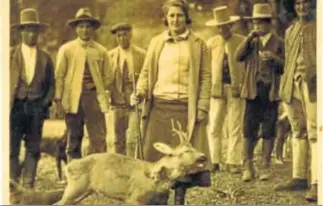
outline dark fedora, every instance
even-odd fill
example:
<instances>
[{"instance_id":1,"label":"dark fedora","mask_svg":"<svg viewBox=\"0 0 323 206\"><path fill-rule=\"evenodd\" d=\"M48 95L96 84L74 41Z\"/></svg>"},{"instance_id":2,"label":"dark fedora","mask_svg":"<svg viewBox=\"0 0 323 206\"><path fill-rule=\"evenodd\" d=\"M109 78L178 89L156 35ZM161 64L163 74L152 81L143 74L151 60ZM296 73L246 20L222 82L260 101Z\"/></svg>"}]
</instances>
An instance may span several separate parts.
<instances>
[{"instance_id":1,"label":"dark fedora","mask_svg":"<svg viewBox=\"0 0 323 206\"><path fill-rule=\"evenodd\" d=\"M110 30L112 34L116 34L116 32L121 30L124 31L128 31L132 30L132 26L130 24L126 23L119 23L115 24L114 26L112 26Z\"/></svg>"},{"instance_id":2,"label":"dark fedora","mask_svg":"<svg viewBox=\"0 0 323 206\"><path fill-rule=\"evenodd\" d=\"M93 17L89 9L90 8L80 8L77 12L75 18L68 21L67 23L70 27L75 28L79 22L85 22L83 21L89 22L93 25L94 29L98 29L101 25L101 23L99 19Z\"/></svg>"},{"instance_id":3,"label":"dark fedora","mask_svg":"<svg viewBox=\"0 0 323 206\"><path fill-rule=\"evenodd\" d=\"M28 9L23 9L20 13L20 23L14 24L11 25L11 28L21 29L26 26L33 26L37 27L41 30L43 30L49 26L49 25L44 23L40 23L37 11L36 10L31 8L26 8Z\"/></svg>"}]
</instances>

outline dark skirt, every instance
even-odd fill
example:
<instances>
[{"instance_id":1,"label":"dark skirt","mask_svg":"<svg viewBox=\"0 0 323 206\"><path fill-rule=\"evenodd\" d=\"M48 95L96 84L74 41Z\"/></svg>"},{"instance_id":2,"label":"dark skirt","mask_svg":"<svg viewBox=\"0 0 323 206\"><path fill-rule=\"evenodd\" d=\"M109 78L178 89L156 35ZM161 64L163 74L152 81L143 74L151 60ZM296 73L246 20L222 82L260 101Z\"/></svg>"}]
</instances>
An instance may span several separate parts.
<instances>
[{"instance_id":1,"label":"dark skirt","mask_svg":"<svg viewBox=\"0 0 323 206\"><path fill-rule=\"evenodd\" d=\"M188 103L176 101L164 100L155 98L150 113L148 120L147 125L144 141L144 157L146 161L155 162L162 158L163 154L156 150L153 145L154 143L159 142L164 143L174 148L179 145L180 141L178 136L174 136L172 132L172 128L171 119L175 121L179 121L182 127L185 132L187 131L188 117ZM179 183L175 185L179 185L178 186L183 184L187 187L199 186L206 187L210 186L211 181L209 171L205 171L189 176L191 177L186 178L185 183Z\"/></svg>"},{"instance_id":2,"label":"dark skirt","mask_svg":"<svg viewBox=\"0 0 323 206\"><path fill-rule=\"evenodd\" d=\"M156 150L153 146L154 143L159 142L164 143L174 148L179 145L180 141L177 136L173 136L172 132L172 128L171 119L175 121L179 121L182 126L182 129L186 132L187 128L188 116L188 104L184 102L172 101L167 100L155 99L152 106L147 124L147 127L144 140L144 154L145 160L152 162L158 161L163 155L163 154Z\"/></svg>"}]
</instances>

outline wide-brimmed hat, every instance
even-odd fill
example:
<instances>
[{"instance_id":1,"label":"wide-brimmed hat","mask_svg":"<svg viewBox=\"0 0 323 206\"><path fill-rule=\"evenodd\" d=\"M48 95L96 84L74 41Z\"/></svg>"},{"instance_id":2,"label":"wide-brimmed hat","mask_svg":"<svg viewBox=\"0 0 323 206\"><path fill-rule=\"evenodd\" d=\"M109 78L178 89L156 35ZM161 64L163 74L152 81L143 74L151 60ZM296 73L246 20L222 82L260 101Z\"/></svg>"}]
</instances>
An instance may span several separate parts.
<instances>
[{"instance_id":1,"label":"wide-brimmed hat","mask_svg":"<svg viewBox=\"0 0 323 206\"><path fill-rule=\"evenodd\" d=\"M68 20L67 25L68 25L73 28L75 28L79 22L85 22L83 21L89 22L93 25L94 29L98 29L101 25L101 23L99 19L93 17L91 13L89 8L80 8L77 12L74 19Z\"/></svg>"},{"instance_id":2,"label":"wide-brimmed hat","mask_svg":"<svg viewBox=\"0 0 323 206\"><path fill-rule=\"evenodd\" d=\"M256 3L258 4L254 4L253 8L253 12L252 17L244 17L244 19L269 19L273 18L272 11L270 5L267 3Z\"/></svg>"},{"instance_id":3,"label":"wide-brimmed hat","mask_svg":"<svg viewBox=\"0 0 323 206\"><path fill-rule=\"evenodd\" d=\"M37 11L35 9L29 8L25 8L27 9L23 9L20 13L20 23L14 24L11 25L11 28L21 29L22 28L25 26L35 26L39 28L41 30L43 30L49 26L49 25L44 23L40 23Z\"/></svg>"},{"instance_id":4,"label":"wide-brimmed hat","mask_svg":"<svg viewBox=\"0 0 323 206\"><path fill-rule=\"evenodd\" d=\"M129 31L133 28L132 27L130 24L126 23L118 23L114 25L113 25L110 30L112 34L116 34L116 32L121 30L125 31Z\"/></svg>"},{"instance_id":5,"label":"wide-brimmed hat","mask_svg":"<svg viewBox=\"0 0 323 206\"><path fill-rule=\"evenodd\" d=\"M231 16L229 15L229 11L227 6L220 6L222 7L217 7L213 9L213 15L214 19L207 21L206 24L208 26L218 26L226 24L229 24L239 20L241 18L238 16Z\"/></svg>"}]
</instances>

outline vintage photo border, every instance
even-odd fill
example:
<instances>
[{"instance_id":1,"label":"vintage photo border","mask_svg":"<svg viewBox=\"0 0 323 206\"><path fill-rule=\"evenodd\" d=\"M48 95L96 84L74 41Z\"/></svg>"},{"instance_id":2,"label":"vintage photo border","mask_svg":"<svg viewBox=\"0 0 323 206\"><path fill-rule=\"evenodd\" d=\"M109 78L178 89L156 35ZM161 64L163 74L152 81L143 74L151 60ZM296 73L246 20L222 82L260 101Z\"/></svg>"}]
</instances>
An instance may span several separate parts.
<instances>
[{"instance_id":1,"label":"vintage photo border","mask_svg":"<svg viewBox=\"0 0 323 206\"><path fill-rule=\"evenodd\" d=\"M9 36L10 0L1 0L0 13L0 87L0 106L1 110L0 114L0 132L1 136L0 147L1 152L0 165L0 169L1 173L0 178L1 191L0 196L0 205L9 204L9 155L9 91ZM323 81L322 58L323 60L322 45L323 40L322 36L323 32L322 19L323 4L322 0L317 0L317 38L317 59L318 65L317 69L318 79L317 87L322 89L318 89L318 131L319 129L318 143L320 147L319 151L319 182L320 182L318 191L319 197L318 204L321 205L323 204L322 196L323 192L322 187L322 163L323 135L323 84L322 79Z\"/></svg>"},{"instance_id":2,"label":"vintage photo border","mask_svg":"<svg viewBox=\"0 0 323 206\"><path fill-rule=\"evenodd\" d=\"M0 147L1 150L0 155L1 155L0 162L0 173L1 171L0 180L1 189L0 200L0 205L9 204L9 108L9 68L9 39L10 9L10 0L2 0L0 8L0 74L1 78L0 83L0 110L1 115L0 120L0 130L1 138Z\"/></svg>"}]
</instances>

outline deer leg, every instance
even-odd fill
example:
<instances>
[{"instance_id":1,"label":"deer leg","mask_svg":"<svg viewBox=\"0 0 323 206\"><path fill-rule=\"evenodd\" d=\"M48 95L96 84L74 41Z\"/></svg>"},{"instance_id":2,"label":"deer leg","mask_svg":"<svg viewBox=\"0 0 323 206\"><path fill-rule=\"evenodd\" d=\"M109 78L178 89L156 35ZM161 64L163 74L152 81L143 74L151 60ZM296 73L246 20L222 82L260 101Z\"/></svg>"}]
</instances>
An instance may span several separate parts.
<instances>
[{"instance_id":1,"label":"deer leg","mask_svg":"<svg viewBox=\"0 0 323 206\"><path fill-rule=\"evenodd\" d=\"M87 191L82 195L75 200L74 203L75 204L77 204L86 198L94 192L91 190L89 190Z\"/></svg>"},{"instance_id":2,"label":"deer leg","mask_svg":"<svg viewBox=\"0 0 323 206\"><path fill-rule=\"evenodd\" d=\"M86 197L90 194L88 189L89 184L88 177L86 176L81 176L79 179L75 180L70 180L68 177L68 183L63 195L62 199L57 203L55 204L58 205L70 205L75 204L80 201Z\"/></svg>"}]
</instances>

